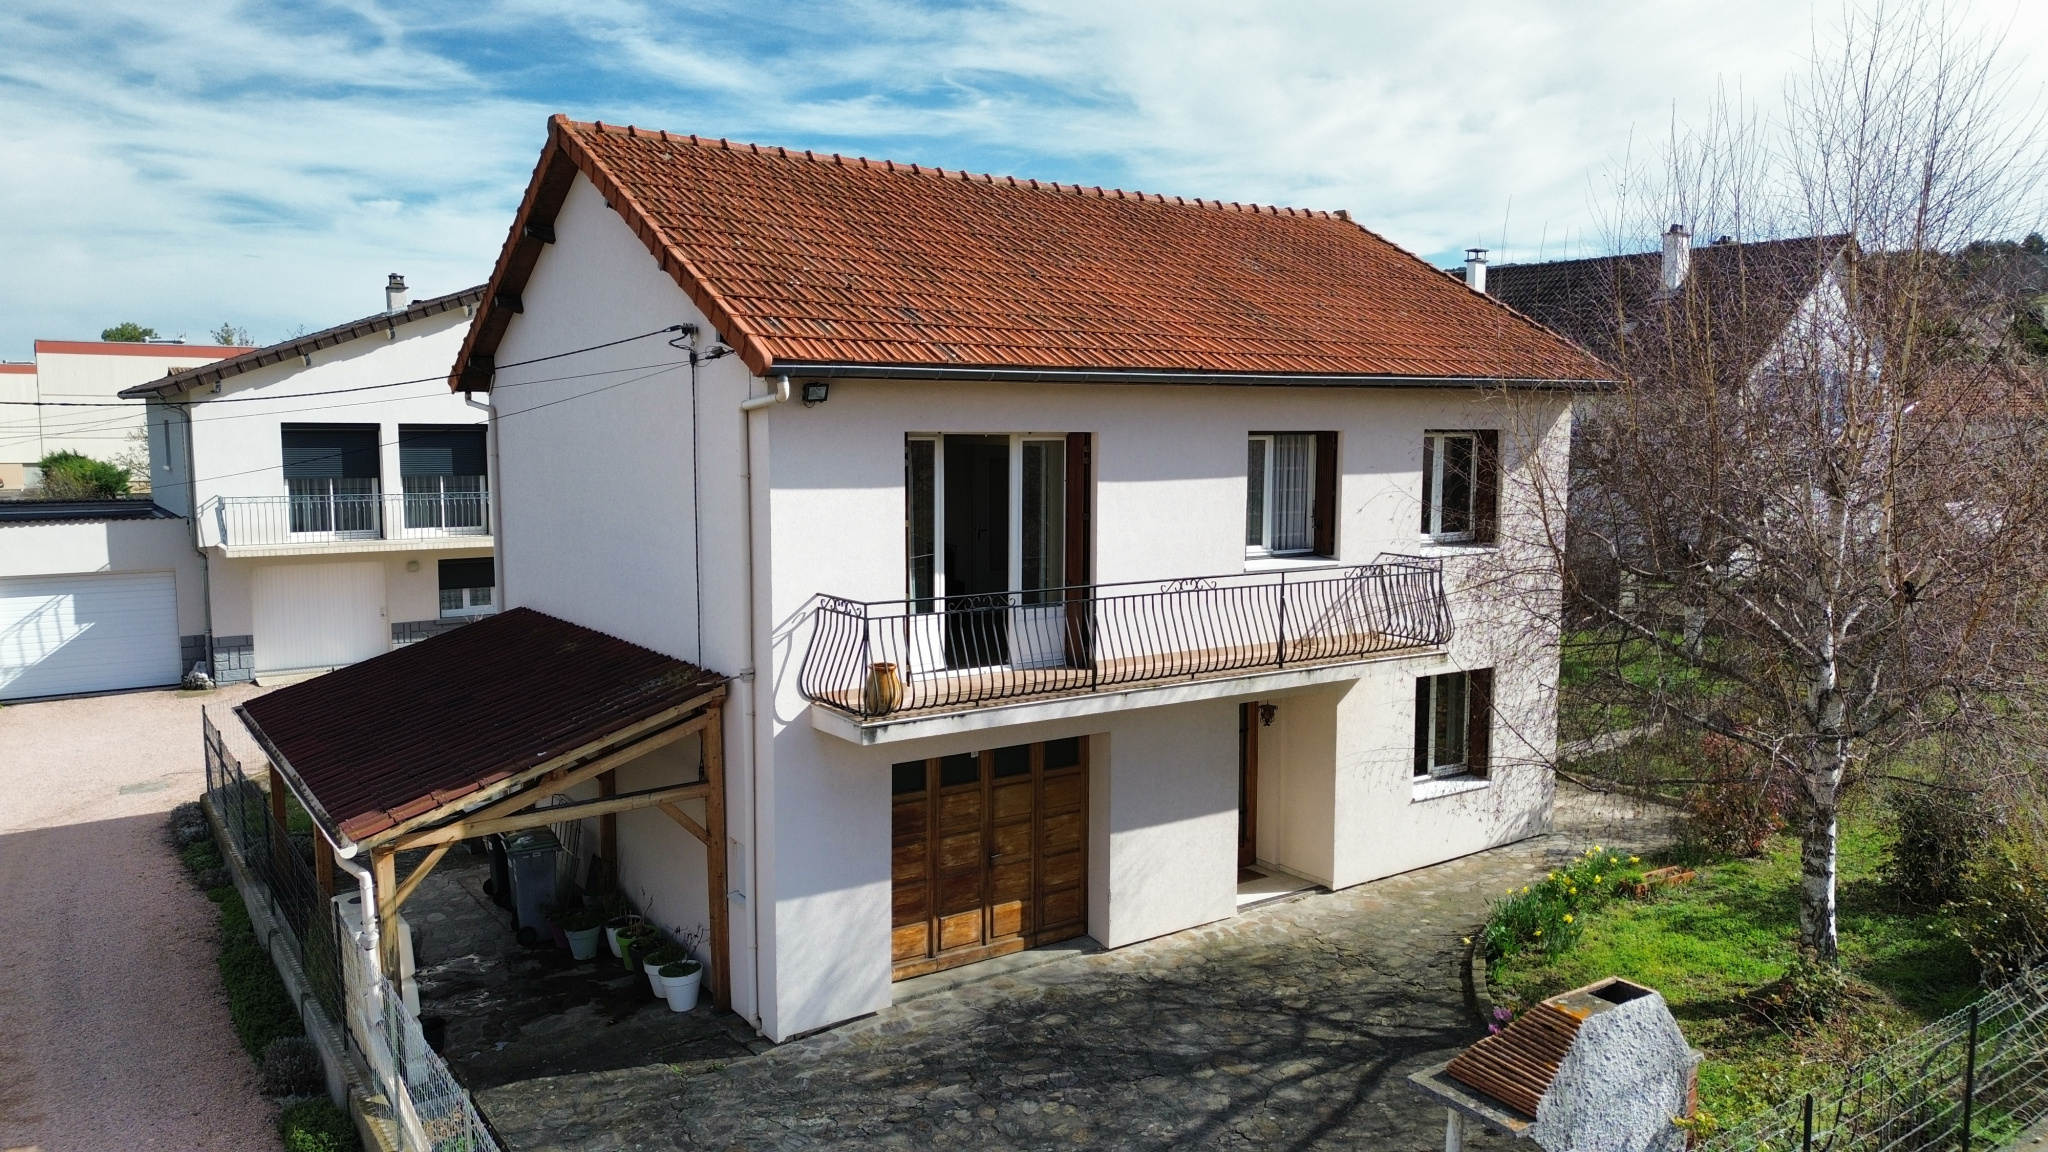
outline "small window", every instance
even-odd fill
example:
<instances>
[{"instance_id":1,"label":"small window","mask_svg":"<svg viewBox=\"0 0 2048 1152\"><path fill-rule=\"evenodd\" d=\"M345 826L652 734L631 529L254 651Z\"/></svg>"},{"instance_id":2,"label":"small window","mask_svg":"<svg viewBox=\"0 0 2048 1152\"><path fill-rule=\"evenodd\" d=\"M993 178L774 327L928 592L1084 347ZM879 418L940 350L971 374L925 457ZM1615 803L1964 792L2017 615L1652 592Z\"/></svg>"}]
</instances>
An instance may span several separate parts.
<instances>
[{"instance_id":1,"label":"small window","mask_svg":"<svg viewBox=\"0 0 2048 1152\"><path fill-rule=\"evenodd\" d=\"M1498 499L1498 433L1494 430L1426 432L1423 457L1421 534L1428 541L1442 543L1495 543Z\"/></svg>"},{"instance_id":2,"label":"small window","mask_svg":"<svg viewBox=\"0 0 2048 1152\"><path fill-rule=\"evenodd\" d=\"M1492 669L1424 676L1416 681L1414 776L1419 778L1466 775L1486 776L1490 749Z\"/></svg>"},{"instance_id":3,"label":"small window","mask_svg":"<svg viewBox=\"0 0 2048 1152\"><path fill-rule=\"evenodd\" d=\"M445 559L439 562L439 600L440 616L445 619L487 615L496 611L494 559L490 557Z\"/></svg>"},{"instance_id":4,"label":"small window","mask_svg":"<svg viewBox=\"0 0 2048 1152\"><path fill-rule=\"evenodd\" d=\"M1336 433L1252 433L1248 438L1245 539L1247 556L1335 555Z\"/></svg>"}]
</instances>

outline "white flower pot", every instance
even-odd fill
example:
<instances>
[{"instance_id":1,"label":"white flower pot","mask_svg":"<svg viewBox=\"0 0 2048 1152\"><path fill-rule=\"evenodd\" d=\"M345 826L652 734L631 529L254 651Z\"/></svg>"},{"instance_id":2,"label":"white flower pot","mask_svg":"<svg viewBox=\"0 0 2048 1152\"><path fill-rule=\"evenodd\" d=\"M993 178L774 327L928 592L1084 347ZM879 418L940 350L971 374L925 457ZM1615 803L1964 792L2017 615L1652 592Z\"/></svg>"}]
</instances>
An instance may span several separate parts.
<instances>
[{"instance_id":1,"label":"white flower pot","mask_svg":"<svg viewBox=\"0 0 2048 1152\"><path fill-rule=\"evenodd\" d=\"M665 998L673 1012L689 1012L696 1006L704 971L701 964L693 971L681 977L658 977Z\"/></svg>"},{"instance_id":2,"label":"white flower pot","mask_svg":"<svg viewBox=\"0 0 2048 1152\"><path fill-rule=\"evenodd\" d=\"M593 928L588 930L572 931L565 931L573 959L579 961L593 959L596 954L599 929Z\"/></svg>"},{"instance_id":3,"label":"white flower pot","mask_svg":"<svg viewBox=\"0 0 2048 1152\"><path fill-rule=\"evenodd\" d=\"M659 974L659 965L643 962L642 967L649 980L652 992L658 999L665 995L663 981Z\"/></svg>"}]
</instances>

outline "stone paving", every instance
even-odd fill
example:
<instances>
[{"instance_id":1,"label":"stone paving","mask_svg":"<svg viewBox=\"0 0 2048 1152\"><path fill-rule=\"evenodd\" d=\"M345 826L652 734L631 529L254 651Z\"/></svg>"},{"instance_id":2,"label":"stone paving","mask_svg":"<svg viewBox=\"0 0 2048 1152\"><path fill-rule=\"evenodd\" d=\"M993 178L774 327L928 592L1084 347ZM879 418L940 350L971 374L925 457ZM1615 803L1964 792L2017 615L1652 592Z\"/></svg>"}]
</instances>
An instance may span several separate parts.
<instances>
[{"instance_id":1,"label":"stone paving","mask_svg":"<svg viewBox=\"0 0 2048 1152\"><path fill-rule=\"evenodd\" d=\"M1313 893L1254 908L1226 921L1110 952L1079 953L902 1002L876 1015L753 1055L528 1080L478 1092L478 1102L512 1150L908 1148L1357 1148L1425 1150L1442 1147L1443 1115L1410 1092L1404 1078L1484 1035L1483 990L1474 988L1466 944L1494 897L1594 843L1634 847L1660 839L1667 826L1660 810L1578 795L1562 800L1556 833L1339 893ZM1468 1130L1468 1147L1506 1152L1509 1140Z\"/></svg>"}]
</instances>

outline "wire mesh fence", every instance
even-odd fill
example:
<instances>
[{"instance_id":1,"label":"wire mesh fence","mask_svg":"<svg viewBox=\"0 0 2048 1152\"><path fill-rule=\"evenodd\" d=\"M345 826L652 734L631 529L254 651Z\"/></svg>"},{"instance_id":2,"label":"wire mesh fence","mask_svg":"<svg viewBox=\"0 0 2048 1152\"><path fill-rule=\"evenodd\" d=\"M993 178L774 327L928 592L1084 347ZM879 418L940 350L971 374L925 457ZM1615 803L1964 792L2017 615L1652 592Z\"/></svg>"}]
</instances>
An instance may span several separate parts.
<instances>
[{"instance_id":1,"label":"wire mesh fence","mask_svg":"<svg viewBox=\"0 0 2048 1152\"><path fill-rule=\"evenodd\" d=\"M323 890L312 862L311 833L292 833L288 821L279 823L271 794L247 776L223 733L202 713L207 793L228 835L230 849L253 880L306 977L311 993L330 1023L353 1040L391 1104L392 1118L405 1152L496 1152L499 1148L465 1090L426 1041L415 1012L408 1009L405 997L382 975L376 955L343 922L333 897Z\"/></svg>"},{"instance_id":2,"label":"wire mesh fence","mask_svg":"<svg viewBox=\"0 0 2048 1152\"><path fill-rule=\"evenodd\" d=\"M1914 1152L1937 1149L1971 1152L2004 1148L2032 1124L2048 1116L2048 967L2036 967L2013 982L1850 1069L1839 1085L1795 1099L1706 1140L1697 1152Z\"/></svg>"}]
</instances>

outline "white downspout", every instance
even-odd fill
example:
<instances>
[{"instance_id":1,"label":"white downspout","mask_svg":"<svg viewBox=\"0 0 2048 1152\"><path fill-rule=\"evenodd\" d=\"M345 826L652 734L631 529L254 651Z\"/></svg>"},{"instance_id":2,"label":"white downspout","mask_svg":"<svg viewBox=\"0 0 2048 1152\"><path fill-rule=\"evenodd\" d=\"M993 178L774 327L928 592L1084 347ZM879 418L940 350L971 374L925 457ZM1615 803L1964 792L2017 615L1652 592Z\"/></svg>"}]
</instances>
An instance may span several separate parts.
<instances>
[{"instance_id":1,"label":"white downspout","mask_svg":"<svg viewBox=\"0 0 2048 1152\"><path fill-rule=\"evenodd\" d=\"M760 944L762 925L760 779L757 692L757 599L756 595L757 543L754 514L756 491L752 444L752 413L789 401L792 387L787 375L779 377L773 392L743 400L739 407L743 417L743 456L745 500L745 571L747 668L740 671L733 683L746 694L743 705L745 749L742 760L747 765L750 835L746 900L750 916L749 948L753 990L755 1028L766 1034Z\"/></svg>"},{"instance_id":2,"label":"white downspout","mask_svg":"<svg viewBox=\"0 0 2048 1152\"><path fill-rule=\"evenodd\" d=\"M505 567L503 563L503 536L502 498L499 471L499 436L498 417L489 392L485 393L486 400L477 401L471 392L464 391L463 398L466 405L486 411L488 508L490 516L489 533L492 539L493 575L496 582L496 610L505 611L511 606L507 591Z\"/></svg>"}]
</instances>

